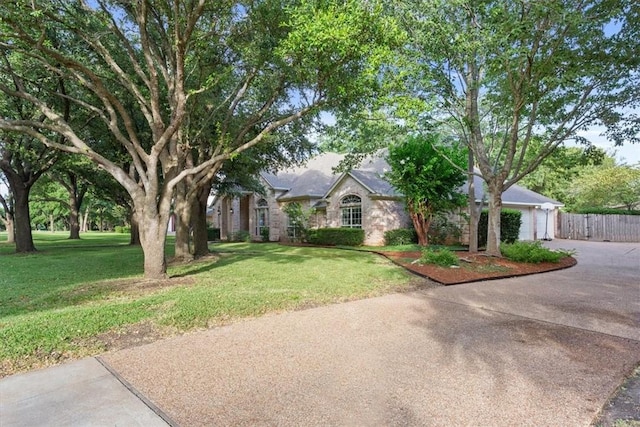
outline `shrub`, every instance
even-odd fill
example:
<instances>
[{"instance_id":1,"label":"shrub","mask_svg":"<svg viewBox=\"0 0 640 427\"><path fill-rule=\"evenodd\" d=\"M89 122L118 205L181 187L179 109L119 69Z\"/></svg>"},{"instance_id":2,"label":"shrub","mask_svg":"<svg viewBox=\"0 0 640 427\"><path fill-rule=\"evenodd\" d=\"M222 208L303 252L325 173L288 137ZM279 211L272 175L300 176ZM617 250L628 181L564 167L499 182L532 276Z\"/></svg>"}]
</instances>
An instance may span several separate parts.
<instances>
[{"instance_id":1,"label":"shrub","mask_svg":"<svg viewBox=\"0 0 640 427\"><path fill-rule=\"evenodd\" d=\"M516 242L518 240L521 223L521 218L522 212L514 209L503 209L501 212L501 233L500 238L501 242L510 243ZM480 221L478 227L478 247L484 247L487 243L488 221L488 211L483 210L480 217Z\"/></svg>"},{"instance_id":2,"label":"shrub","mask_svg":"<svg viewBox=\"0 0 640 427\"><path fill-rule=\"evenodd\" d=\"M363 245L364 237L364 230L353 228L319 228L321 229L309 230L308 237L309 243L320 245L332 245L355 246Z\"/></svg>"},{"instance_id":3,"label":"shrub","mask_svg":"<svg viewBox=\"0 0 640 427\"><path fill-rule=\"evenodd\" d=\"M268 242L270 238L270 232L269 227L261 227L260 229L260 233L262 241L264 242Z\"/></svg>"},{"instance_id":4,"label":"shrub","mask_svg":"<svg viewBox=\"0 0 640 427\"><path fill-rule=\"evenodd\" d=\"M517 242L510 244L505 244L501 246L502 254L508 259L519 262L531 263L552 262L559 262L560 259L570 256L571 251L553 251L547 248L543 247L541 241L537 241L533 242Z\"/></svg>"},{"instance_id":5,"label":"shrub","mask_svg":"<svg viewBox=\"0 0 640 427\"><path fill-rule=\"evenodd\" d=\"M396 229L387 231L384 234L385 245L390 246L403 245L415 243L418 241L417 236L415 229L411 228L404 228L400 229Z\"/></svg>"},{"instance_id":6,"label":"shrub","mask_svg":"<svg viewBox=\"0 0 640 427\"><path fill-rule=\"evenodd\" d=\"M457 255L449 249L445 248L437 249L427 248L422 251L421 262L425 264L432 264L444 267L448 267L458 265L459 261Z\"/></svg>"},{"instance_id":7,"label":"shrub","mask_svg":"<svg viewBox=\"0 0 640 427\"><path fill-rule=\"evenodd\" d=\"M443 245L454 243L458 243L462 234L461 228L455 222L451 221L445 216L438 216L431 222L428 234L430 244Z\"/></svg>"},{"instance_id":8,"label":"shrub","mask_svg":"<svg viewBox=\"0 0 640 427\"><path fill-rule=\"evenodd\" d=\"M131 227L129 226L115 226L114 229L115 233L119 233L124 234L131 233Z\"/></svg>"},{"instance_id":9,"label":"shrub","mask_svg":"<svg viewBox=\"0 0 640 427\"><path fill-rule=\"evenodd\" d=\"M240 230L233 233L232 238L231 240L235 242L250 242L251 240L251 236L249 232L245 230Z\"/></svg>"},{"instance_id":10,"label":"shrub","mask_svg":"<svg viewBox=\"0 0 640 427\"><path fill-rule=\"evenodd\" d=\"M221 236L220 228L207 228L207 240L209 241L213 241L220 240Z\"/></svg>"}]
</instances>

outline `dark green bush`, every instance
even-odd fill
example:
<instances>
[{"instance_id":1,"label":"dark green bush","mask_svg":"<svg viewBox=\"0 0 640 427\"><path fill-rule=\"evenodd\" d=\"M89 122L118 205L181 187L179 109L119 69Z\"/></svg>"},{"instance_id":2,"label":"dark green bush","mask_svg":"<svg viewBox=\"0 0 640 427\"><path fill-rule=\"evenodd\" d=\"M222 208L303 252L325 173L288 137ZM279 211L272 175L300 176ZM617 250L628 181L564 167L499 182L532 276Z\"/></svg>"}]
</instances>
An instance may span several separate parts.
<instances>
[{"instance_id":1,"label":"dark green bush","mask_svg":"<svg viewBox=\"0 0 640 427\"><path fill-rule=\"evenodd\" d=\"M501 253L508 259L519 262L531 263L552 262L559 262L559 260L569 255L568 251L553 251L547 248L543 247L541 241L536 241L532 242L516 242L514 243L501 245Z\"/></svg>"},{"instance_id":2,"label":"dark green bush","mask_svg":"<svg viewBox=\"0 0 640 427\"><path fill-rule=\"evenodd\" d=\"M615 215L640 215L640 210L634 210L618 209L610 208L594 207L592 208L583 208L571 213L588 214Z\"/></svg>"},{"instance_id":3,"label":"dark green bush","mask_svg":"<svg viewBox=\"0 0 640 427\"><path fill-rule=\"evenodd\" d=\"M403 228L401 229L397 229L386 231L384 234L385 245L389 246L404 245L410 244L418 242L417 235L414 228Z\"/></svg>"},{"instance_id":4,"label":"dark green bush","mask_svg":"<svg viewBox=\"0 0 640 427\"><path fill-rule=\"evenodd\" d=\"M270 238L270 232L269 227L261 227L260 229L260 233L262 241L264 242L268 242Z\"/></svg>"},{"instance_id":5,"label":"dark green bush","mask_svg":"<svg viewBox=\"0 0 640 427\"><path fill-rule=\"evenodd\" d=\"M234 232L231 240L235 242L250 242L251 240L251 235L248 231L244 230L239 230L239 231Z\"/></svg>"},{"instance_id":6,"label":"dark green bush","mask_svg":"<svg viewBox=\"0 0 640 427\"><path fill-rule=\"evenodd\" d=\"M421 262L425 264L432 264L444 267L457 266L459 262L458 258L456 254L450 250L446 248L436 249L431 248L427 248L422 251Z\"/></svg>"},{"instance_id":7,"label":"dark green bush","mask_svg":"<svg viewBox=\"0 0 640 427\"><path fill-rule=\"evenodd\" d=\"M210 241L215 241L220 240L221 236L220 228L208 228L207 231L207 240Z\"/></svg>"},{"instance_id":8,"label":"dark green bush","mask_svg":"<svg viewBox=\"0 0 640 427\"><path fill-rule=\"evenodd\" d=\"M319 229L309 230L308 237L308 242L313 244L322 245L360 246L364 240L364 230L353 228L321 228Z\"/></svg>"},{"instance_id":9,"label":"dark green bush","mask_svg":"<svg viewBox=\"0 0 640 427\"><path fill-rule=\"evenodd\" d=\"M516 242L518 240L521 223L522 212L514 209L503 209L501 212L501 233L500 238L501 242L510 243ZM488 221L488 211L483 210L481 214L478 229L478 243L479 247L484 247L487 243Z\"/></svg>"},{"instance_id":10,"label":"dark green bush","mask_svg":"<svg viewBox=\"0 0 640 427\"><path fill-rule=\"evenodd\" d=\"M131 227L129 226L115 226L114 229L115 232L118 233L124 234L131 233Z\"/></svg>"}]
</instances>

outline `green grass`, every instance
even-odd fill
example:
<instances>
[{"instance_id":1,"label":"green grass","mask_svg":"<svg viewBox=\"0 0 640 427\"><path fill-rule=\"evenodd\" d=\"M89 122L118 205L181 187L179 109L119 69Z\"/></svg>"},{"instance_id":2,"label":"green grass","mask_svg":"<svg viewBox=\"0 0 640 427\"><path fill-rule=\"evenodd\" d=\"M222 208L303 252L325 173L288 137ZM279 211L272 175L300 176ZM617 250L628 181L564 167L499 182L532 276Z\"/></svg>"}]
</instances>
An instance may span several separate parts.
<instances>
[{"instance_id":1,"label":"green grass","mask_svg":"<svg viewBox=\"0 0 640 427\"><path fill-rule=\"evenodd\" d=\"M104 334L116 334L142 322L150 323L156 328L181 331L218 325L237 318L366 297L408 288L412 278L406 272L380 257L366 252L321 248L283 246L271 243L240 243L211 245L211 249L218 255L201 261L169 266L171 280L163 282L142 282L142 254L140 248L128 247L128 235L105 233L83 234L81 241L68 241L65 234L43 233L33 234L38 253L27 255L16 255L12 245L0 240L0 367L0 376L56 361L50 355L61 354L68 358L96 354L107 349L99 337ZM168 244L168 256L172 255L172 245Z\"/></svg>"}]
</instances>

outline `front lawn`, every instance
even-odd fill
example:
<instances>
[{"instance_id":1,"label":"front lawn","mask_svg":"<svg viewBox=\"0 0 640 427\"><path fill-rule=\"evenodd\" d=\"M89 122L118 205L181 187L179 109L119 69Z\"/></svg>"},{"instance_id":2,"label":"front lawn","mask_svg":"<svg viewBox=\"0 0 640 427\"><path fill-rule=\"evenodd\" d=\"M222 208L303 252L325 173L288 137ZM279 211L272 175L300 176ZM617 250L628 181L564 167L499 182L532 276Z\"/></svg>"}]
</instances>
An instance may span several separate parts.
<instances>
[{"instance_id":1,"label":"front lawn","mask_svg":"<svg viewBox=\"0 0 640 427\"><path fill-rule=\"evenodd\" d=\"M220 325L238 318L362 298L410 288L414 277L379 256L364 252L324 248L282 246L274 243L212 244L213 254L206 259L187 264L169 265L170 280L156 282L142 281L142 256L140 248L127 246L128 235L105 233L85 233L81 241L66 240L67 234L42 232L34 235L38 254L16 255L13 247L0 236L0 376L140 343L189 330ZM170 243L166 253L173 255Z\"/></svg>"}]
</instances>

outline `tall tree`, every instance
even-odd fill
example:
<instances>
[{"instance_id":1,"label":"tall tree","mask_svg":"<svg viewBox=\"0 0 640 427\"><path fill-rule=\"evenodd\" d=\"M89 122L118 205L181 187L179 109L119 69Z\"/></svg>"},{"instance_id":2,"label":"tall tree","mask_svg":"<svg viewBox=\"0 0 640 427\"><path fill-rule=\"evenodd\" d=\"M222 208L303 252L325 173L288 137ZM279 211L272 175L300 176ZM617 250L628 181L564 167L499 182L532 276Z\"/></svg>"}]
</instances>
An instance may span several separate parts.
<instances>
[{"instance_id":1,"label":"tall tree","mask_svg":"<svg viewBox=\"0 0 640 427\"><path fill-rule=\"evenodd\" d=\"M426 98L436 96L439 112L431 117L452 128L467 145L474 157L474 161L487 185L489 213L487 253L499 257L501 194L537 167L546 156L567 140L580 140L577 132L597 123L612 126L625 119L623 108L638 103L637 95L639 57L632 47L640 45L637 28L639 24L640 5L634 0L556 0L541 2L516 2L508 0L408 0L395 3L395 10L402 16L413 42L408 48L419 69L414 88L416 93ZM543 143L538 145L530 143L537 135Z\"/></svg>"},{"instance_id":2,"label":"tall tree","mask_svg":"<svg viewBox=\"0 0 640 427\"><path fill-rule=\"evenodd\" d=\"M387 158L391 169L384 177L404 195L408 211L417 234L419 244L425 247L428 243L428 233L430 225L434 217L453 211L465 205L465 197L459 190L465 179L465 175L462 171L466 165L467 157L466 151L455 145L443 143L439 136L435 134L430 134L425 136L411 137L402 142L390 146Z\"/></svg>"},{"instance_id":3,"label":"tall tree","mask_svg":"<svg viewBox=\"0 0 640 427\"><path fill-rule=\"evenodd\" d=\"M317 114L321 108L345 108L355 101L367 99L378 86L377 68L390 54L389 45L398 37L391 21L381 19L375 3L319 1L281 2L276 0L207 2L203 0L156 2L141 0L126 2L104 0L71 2L60 0L49 0L36 3L3 3L0 7L0 48L9 59L16 51L34 58L43 68L75 85L63 98L101 121L106 131L127 150L128 160L114 159L93 144L98 135L89 138L61 114L58 108L25 85L25 76L7 65L1 70L17 82L16 86L0 85L0 92L36 106L44 117L44 121L0 119L0 129L24 133L56 149L86 156L113 176L130 194L140 231L146 278L166 278L165 237L176 186L189 176L194 182L193 189L210 179L226 160L249 148L268 140L271 134L305 116ZM206 158L196 164L189 161L187 152L200 141L186 127L190 120L197 121L189 107L194 102L204 102L214 131L207 140L213 146ZM47 132L63 135L64 141L54 141ZM274 17L280 25L270 25Z\"/></svg>"}]
</instances>

